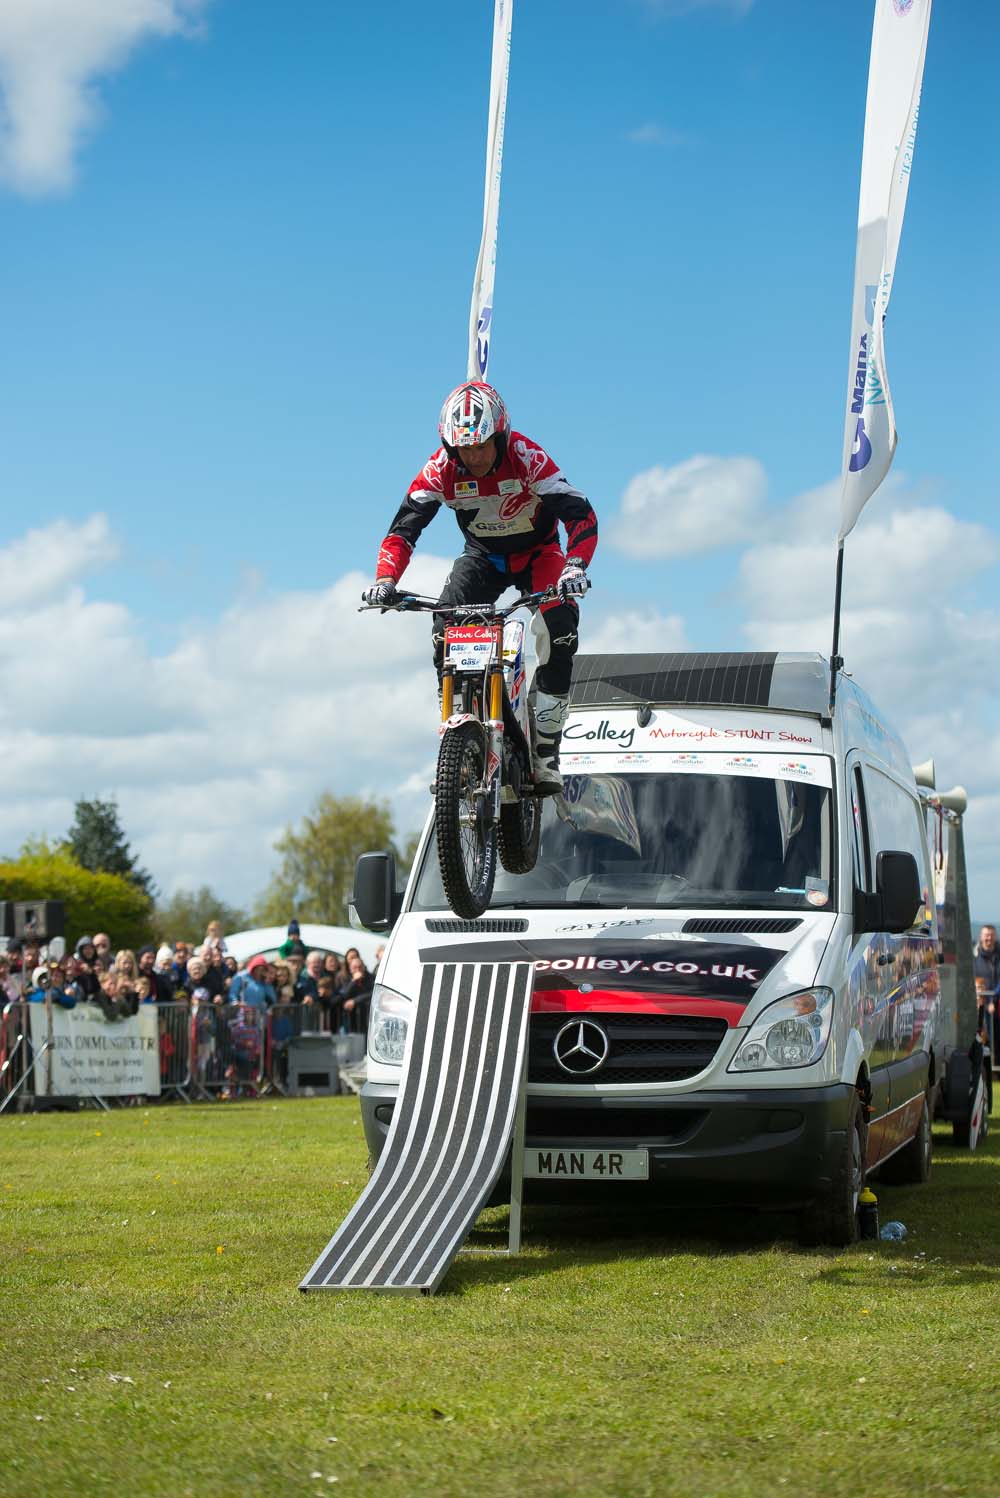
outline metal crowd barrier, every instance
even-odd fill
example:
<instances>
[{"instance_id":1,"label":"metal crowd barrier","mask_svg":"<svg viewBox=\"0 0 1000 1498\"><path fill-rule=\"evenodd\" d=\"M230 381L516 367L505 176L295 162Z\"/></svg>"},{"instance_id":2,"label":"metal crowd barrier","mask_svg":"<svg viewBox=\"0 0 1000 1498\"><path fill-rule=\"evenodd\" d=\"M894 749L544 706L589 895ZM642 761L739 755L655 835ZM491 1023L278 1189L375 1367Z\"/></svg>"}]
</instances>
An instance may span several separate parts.
<instances>
[{"instance_id":1,"label":"metal crowd barrier","mask_svg":"<svg viewBox=\"0 0 1000 1498\"><path fill-rule=\"evenodd\" d=\"M29 1006L25 1001L9 1001L3 1007L0 1017L0 1112L13 1104L14 1098L22 1095L26 1077L30 1078L30 1070L33 1058L27 1014ZM27 1096L33 1096L29 1090Z\"/></svg>"},{"instance_id":2,"label":"metal crowd barrier","mask_svg":"<svg viewBox=\"0 0 1000 1498\"><path fill-rule=\"evenodd\" d=\"M188 1001L161 1003L156 1006L158 1018L161 1097L172 1092L188 1100L192 1081L192 1006Z\"/></svg>"},{"instance_id":3,"label":"metal crowd barrier","mask_svg":"<svg viewBox=\"0 0 1000 1498\"><path fill-rule=\"evenodd\" d=\"M316 1003L279 1003L266 1012L249 1005L184 1001L156 1005L159 1042L160 1096L184 1099L257 1096L273 1087L282 1094L289 1092L289 1043L303 1036L330 1036L330 1014ZM36 1057L31 1038L30 1003L22 1000L7 1002L0 1011L0 1113L43 1101L41 1070L33 1070ZM364 1041L360 1034L332 1036L341 1085L353 1085L350 1073L363 1063Z\"/></svg>"},{"instance_id":4,"label":"metal crowd barrier","mask_svg":"<svg viewBox=\"0 0 1000 1498\"><path fill-rule=\"evenodd\" d=\"M191 1009L192 1088L204 1097L226 1094L231 1097L259 1095L264 1086L267 1014L253 1006L212 1001L195 1003Z\"/></svg>"}]
</instances>

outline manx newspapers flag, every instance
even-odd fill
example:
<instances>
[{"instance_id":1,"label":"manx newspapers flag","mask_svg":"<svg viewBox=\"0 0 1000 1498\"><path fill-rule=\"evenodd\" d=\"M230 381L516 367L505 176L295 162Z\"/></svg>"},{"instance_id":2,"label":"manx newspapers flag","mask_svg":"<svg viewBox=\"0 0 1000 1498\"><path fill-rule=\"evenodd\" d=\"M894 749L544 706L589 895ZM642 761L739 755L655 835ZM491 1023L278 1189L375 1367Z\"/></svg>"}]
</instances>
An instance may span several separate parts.
<instances>
[{"instance_id":1,"label":"manx newspapers flag","mask_svg":"<svg viewBox=\"0 0 1000 1498\"><path fill-rule=\"evenodd\" d=\"M843 456L840 541L852 530L862 509L888 472L896 446L896 425L885 363L883 323L888 308L913 159L931 0L876 0L866 107L852 319L851 348Z\"/></svg>"},{"instance_id":2,"label":"manx newspapers flag","mask_svg":"<svg viewBox=\"0 0 1000 1498\"><path fill-rule=\"evenodd\" d=\"M483 230L475 274L471 307L468 370L468 379L486 380L492 332L493 299L498 232L498 217L510 52L513 0L495 0L490 96L487 143Z\"/></svg>"}]
</instances>

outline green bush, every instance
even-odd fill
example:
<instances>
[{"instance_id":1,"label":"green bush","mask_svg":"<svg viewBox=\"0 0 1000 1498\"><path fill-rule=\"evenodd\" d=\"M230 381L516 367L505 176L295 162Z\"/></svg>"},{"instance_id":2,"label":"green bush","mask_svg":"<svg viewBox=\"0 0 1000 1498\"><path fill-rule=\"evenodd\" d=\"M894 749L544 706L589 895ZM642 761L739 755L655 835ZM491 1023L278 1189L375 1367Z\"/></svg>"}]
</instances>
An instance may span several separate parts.
<instances>
[{"instance_id":1,"label":"green bush","mask_svg":"<svg viewBox=\"0 0 1000 1498\"><path fill-rule=\"evenodd\" d=\"M64 850L47 849L23 853L19 858L0 862L0 901L57 900L65 904L67 948L71 950L81 935L104 931L109 934L113 948L128 947L134 950L153 939L151 900L138 887L118 875L89 871L83 868Z\"/></svg>"}]
</instances>

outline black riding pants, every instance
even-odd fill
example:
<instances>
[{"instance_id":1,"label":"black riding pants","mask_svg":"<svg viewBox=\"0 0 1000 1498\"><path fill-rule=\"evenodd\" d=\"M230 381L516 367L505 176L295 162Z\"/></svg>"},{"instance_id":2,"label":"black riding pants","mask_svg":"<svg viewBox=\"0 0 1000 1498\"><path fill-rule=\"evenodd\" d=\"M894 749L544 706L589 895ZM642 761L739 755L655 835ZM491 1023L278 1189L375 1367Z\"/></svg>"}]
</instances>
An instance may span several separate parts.
<instances>
[{"instance_id":1,"label":"black riding pants","mask_svg":"<svg viewBox=\"0 0 1000 1498\"><path fill-rule=\"evenodd\" d=\"M516 558L518 568L501 570L505 559L495 559L478 552L465 552L456 561L443 588L439 602L446 607L466 603L495 603L506 590L513 588L520 592L541 591L555 584L565 564L563 553L557 545L551 544ZM577 651L579 610L576 603L567 599L541 605L532 622L538 664L535 681L538 690L556 696L567 696L570 687L573 657ZM444 630L450 616L434 614L433 619L434 663L439 673L443 662Z\"/></svg>"}]
</instances>

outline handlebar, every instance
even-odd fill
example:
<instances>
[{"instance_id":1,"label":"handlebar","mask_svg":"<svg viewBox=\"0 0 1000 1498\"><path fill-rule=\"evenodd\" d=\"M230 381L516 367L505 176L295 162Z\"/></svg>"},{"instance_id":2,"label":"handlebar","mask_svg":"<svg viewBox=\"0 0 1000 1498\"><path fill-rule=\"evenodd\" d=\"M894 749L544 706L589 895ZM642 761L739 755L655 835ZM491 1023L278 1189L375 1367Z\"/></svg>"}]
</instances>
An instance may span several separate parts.
<instances>
[{"instance_id":1,"label":"handlebar","mask_svg":"<svg viewBox=\"0 0 1000 1498\"><path fill-rule=\"evenodd\" d=\"M408 594L396 594L392 600L384 604L363 604L359 607L358 612L375 611L382 613L389 611L406 612L431 612L444 615L486 615L498 619L505 619L521 607L534 605L556 599L559 595L555 585L542 591L523 594L501 609L495 604L486 603L476 604L441 605L438 600L424 596Z\"/></svg>"}]
</instances>

